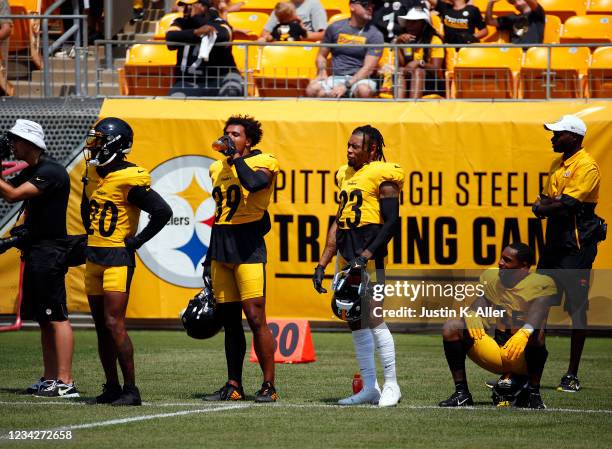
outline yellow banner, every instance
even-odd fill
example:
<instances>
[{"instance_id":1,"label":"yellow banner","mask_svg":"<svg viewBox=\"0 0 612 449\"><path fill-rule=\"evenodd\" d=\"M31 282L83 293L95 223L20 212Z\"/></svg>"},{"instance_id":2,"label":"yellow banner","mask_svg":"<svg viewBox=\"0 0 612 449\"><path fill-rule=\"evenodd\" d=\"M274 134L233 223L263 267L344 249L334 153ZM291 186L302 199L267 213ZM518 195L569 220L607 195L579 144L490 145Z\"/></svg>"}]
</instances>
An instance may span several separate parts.
<instances>
[{"instance_id":1,"label":"yellow banner","mask_svg":"<svg viewBox=\"0 0 612 449\"><path fill-rule=\"evenodd\" d=\"M214 208L207 166L221 155L211 150L211 143L221 134L224 121L232 114L250 114L262 122L264 133L259 149L277 155L281 168L271 206L272 229L266 238L268 250L267 283L268 315L276 317L299 317L315 320L331 320L330 295L317 295L309 280L325 242L328 226L338 207L334 173L346 160L346 143L353 128L368 123L380 129L386 141L385 154L388 161L399 162L407 172L401 207L401 232L389 246L389 268L419 268L426 277L428 269L474 269L495 265L504 244L518 240L537 246L542 244L544 224L532 216L531 206L545 181L548 167L555 156L551 148L550 135L541 125L569 113L581 115L589 127L584 145L599 163L603 177L597 214L612 221L612 157L609 150L611 111L610 102L474 103L445 102L401 103L290 101L187 101L122 99L105 101L100 116L118 116L130 122L136 136L129 160L152 171L153 186L171 204L175 216L162 232L141 249L132 285L128 316L142 318L175 318L201 283L201 261L207 246ZM67 280L70 310L88 311L83 289L83 268L72 270ZM79 215L81 164L71 172L73 184L69 213L70 232L83 233ZM0 288L14 286L18 276L16 251L0 256ZM612 268L612 255L606 242L600 244L595 268ZM0 314L12 309L14 300L4 295L0 303ZM141 226L148 218L143 213ZM326 274L334 273L331 265Z\"/></svg>"}]
</instances>

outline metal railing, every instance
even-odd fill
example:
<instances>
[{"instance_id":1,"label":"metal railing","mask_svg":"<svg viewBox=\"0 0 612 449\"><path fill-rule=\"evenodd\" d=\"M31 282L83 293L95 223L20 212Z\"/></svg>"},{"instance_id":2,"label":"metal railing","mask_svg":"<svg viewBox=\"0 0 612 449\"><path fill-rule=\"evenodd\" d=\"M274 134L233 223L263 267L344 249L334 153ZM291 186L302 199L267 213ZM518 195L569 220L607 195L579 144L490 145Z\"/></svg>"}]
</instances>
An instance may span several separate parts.
<instances>
[{"instance_id":1,"label":"metal railing","mask_svg":"<svg viewBox=\"0 0 612 449\"><path fill-rule=\"evenodd\" d=\"M612 69L589 73L593 48L612 46L608 44L537 44L530 46L499 43L495 44L449 45L406 44L402 45L364 45L360 47L384 49L377 74L372 77L376 85L376 100L458 99L507 101L530 100L551 100L561 98L612 98ZM347 45L311 43L264 43L253 40L216 44L220 46L231 46L243 82L242 97L305 97L308 84L317 76L315 60L319 47L345 47ZM180 75L175 69L176 52L172 55L165 48L167 43L160 41L97 41L96 45L131 48L132 57L128 58L123 66L111 68L118 75L112 79L120 84L119 94L133 96L167 96L175 84L199 82L197 77ZM444 52L444 63L439 69L427 68L406 69L400 65L399 52L415 53L423 51L433 54L437 49ZM470 65L468 53L478 49L497 54L491 66L478 62ZM413 85L418 74L421 92L415 95ZM553 64L553 60L564 57L564 51L568 62ZM287 50L284 58L278 54L279 46ZM332 76L329 60L327 74ZM102 70L97 66L96 74L101 74ZM186 44L172 43L174 47ZM460 52L463 47L470 50Z\"/></svg>"}]
</instances>

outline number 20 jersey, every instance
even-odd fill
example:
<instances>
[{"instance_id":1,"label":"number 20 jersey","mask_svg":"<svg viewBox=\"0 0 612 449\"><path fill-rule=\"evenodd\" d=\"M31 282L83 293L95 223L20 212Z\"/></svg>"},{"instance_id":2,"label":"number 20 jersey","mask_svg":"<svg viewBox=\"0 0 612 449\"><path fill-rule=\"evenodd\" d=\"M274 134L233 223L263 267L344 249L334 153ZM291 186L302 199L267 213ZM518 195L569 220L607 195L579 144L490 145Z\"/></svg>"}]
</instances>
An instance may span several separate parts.
<instances>
[{"instance_id":1,"label":"number 20 jersey","mask_svg":"<svg viewBox=\"0 0 612 449\"><path fill-rule=\"evenodd\" d=\"M137 166L129 166L122 169L108 173L105 177L101 178L89 201L90 223L88 241L88 247L117 248L125 248L124 241L126 237L135 235L139 224L140 208L128 202L127 198L130 190L135 186L149 187L151 183L151 177L147 170Z\"/></svg>"}]
</instances>

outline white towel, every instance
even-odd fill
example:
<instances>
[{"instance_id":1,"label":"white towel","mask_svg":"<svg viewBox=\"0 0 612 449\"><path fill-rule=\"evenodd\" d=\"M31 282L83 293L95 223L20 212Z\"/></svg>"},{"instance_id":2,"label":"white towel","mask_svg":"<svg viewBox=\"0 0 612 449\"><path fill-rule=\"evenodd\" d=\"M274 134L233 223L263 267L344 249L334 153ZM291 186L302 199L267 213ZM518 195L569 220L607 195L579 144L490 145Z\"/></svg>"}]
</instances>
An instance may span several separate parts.
<instances>
[{"instance_id":1,"label":"white towel","mask_svg":"<svg viewBox=\"0 0 612 449\"><path fill-rule=\"evenodd\" d=\"M208 62L209 55L216 41L217 33L213 31L212 35L204 35L202 38L199 51L198 58Z\"/></svg>"}]
</instances>

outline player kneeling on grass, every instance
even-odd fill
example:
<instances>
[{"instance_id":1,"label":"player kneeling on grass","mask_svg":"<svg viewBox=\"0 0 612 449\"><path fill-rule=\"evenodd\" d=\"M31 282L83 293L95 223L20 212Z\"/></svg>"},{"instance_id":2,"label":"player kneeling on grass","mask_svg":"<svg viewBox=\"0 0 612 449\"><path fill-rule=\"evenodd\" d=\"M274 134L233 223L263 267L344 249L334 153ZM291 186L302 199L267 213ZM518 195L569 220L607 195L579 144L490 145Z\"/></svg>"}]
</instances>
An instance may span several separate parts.
<instances>
[{"instance_id":1,"label":"player kneeling on grass","mask_svg":"<svg viewBox=\"0 0 612 449\"><path fill-rule=\"evenodd\" d=\"M554 281L549 277L529 271L536 257L530 247L522 243L513 243L504 248L498 264L499 268L486 270L480 277L480 284L484 286L484 295L475 300L465 318L448 320L443 326L443 342L445 355L457 390L447 399L438 404L442 407L472 406L473 400L468 388L465 366L466 355L483 368L491 372L503 375L509 375L516 380L523 378L523 384L509 392L504 391L506 386L512 387L511 383L502 379L492 391L495 405L513 405L538 409L546 408L539 392L540 381L548 354L544 340L544 328L550 306L554 304L557 291ZM497 309L501 315L495 322L495 338L487 336L481 315L492 309Z\"/></svg>"},{"instance_id":2,"label":"player kneeling on grass","mask_svg":"<svg viewBox=\"0 0 612 449\"><path fill-rule=\"evenodd\" d=\"M95 167L100 179L89 200L84 187L81 208L81 215L88 234L88 239L85 286L98 338L98 349L106 380L102 394L96 397L96 403L117 405L141 405L140 394L135 382L133 347L125 327L125 318L130 285L135 266L135 251L159 232L172 216L172 210L159 194L151 189L151 179L148 171L125 160L125 155L130 152L133 140L133 131L125 121L112 117L101 120L89 131L84 151L87 165ZM141 209L150 215L150 222L136 235ZM124 385L122 389L119 383L117 361L123 374Z\"/></svg>"}]
</instances>

